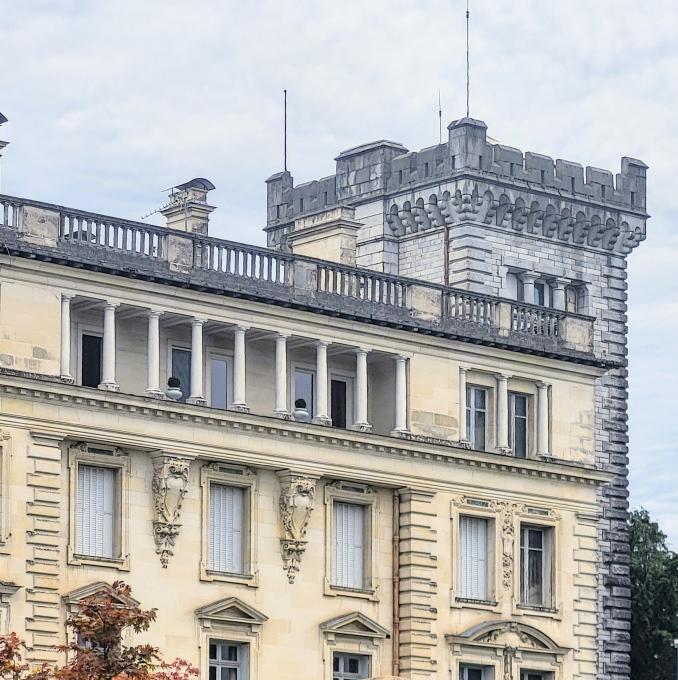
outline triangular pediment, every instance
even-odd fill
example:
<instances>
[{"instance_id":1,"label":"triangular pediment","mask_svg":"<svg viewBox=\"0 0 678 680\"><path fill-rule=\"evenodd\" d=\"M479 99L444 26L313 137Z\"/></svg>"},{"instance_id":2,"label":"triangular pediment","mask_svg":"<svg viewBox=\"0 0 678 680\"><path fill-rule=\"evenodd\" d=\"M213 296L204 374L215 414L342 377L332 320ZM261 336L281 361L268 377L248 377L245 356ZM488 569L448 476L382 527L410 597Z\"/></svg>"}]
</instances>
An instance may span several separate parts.
<instances>
[{"instance_id":1,"label":"triangular pediment","mask_svg":"<svg viewBox=\"0 0 678 680\"><path fill-rule=\"evenodd\" d=\"M122 595L114 590L112 586L105 582L95 582L72 591L62 596L64 601L68 605L78 605L85 599L95 596L110 598L113 604L122 607L138 607L140 603L135 599L131 597Z\"/></svg>"},{"instance_id":2,"label":"triangular pediment","mask_svg":"<svg viewBox=\"0 0 678 680\"><path fill-rule=\"evenodd\" d=\"M196 615L198 619L229 623L250 624L260 625L269 619L269 618L259 611L235 597L229 597L201 607L196 610Z\"/></svg>"},{"instance_id":3,"label":"triangular pediment","mask_svg":"<svg viewBox=\"0 0 678 680\"><path fill-rule=\"evenodd\" d=\"M385 638L389 636L389 631L385 628L365 615L359 612L353 612L329 620L320 624L320 629L325 633L332 633L336 635L344 635L375 638Z\"/></svg>"}]
</instances>

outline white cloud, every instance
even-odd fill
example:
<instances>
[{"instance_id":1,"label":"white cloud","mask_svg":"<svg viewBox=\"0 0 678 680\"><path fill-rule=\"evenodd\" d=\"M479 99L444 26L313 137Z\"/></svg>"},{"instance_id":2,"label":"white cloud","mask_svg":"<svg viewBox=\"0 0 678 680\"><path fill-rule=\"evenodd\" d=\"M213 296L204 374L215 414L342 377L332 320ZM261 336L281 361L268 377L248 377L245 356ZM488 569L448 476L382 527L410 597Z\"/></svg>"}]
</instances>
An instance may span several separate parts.
<instances>
[{"instance_id":1,"label":"white cloud","mask_svg":"<svg viewBox=\"0 0 678 680\"><path fill-rule=\"evenodd\" d=\"M200 174L216 183L214 235L263 243L265 178L282 167L281 100L284 86L290 94L290 166L298 182L332 173L337 152L370 139L392 138L414 149L438 142L437 91L441 88L445 120L463 115L465 105L464 0L362 0L273 2L146 0L42 0L31 2L0 0L0 110L11 119L2 134L12 142L5 155L4 191L137 219L164 200L159 189ZM678 209L674 164L676 160L675 112L678 101L678 5L672 0L612 0L556 2L472 0L472 114L487 121L491 135L510 145L617 171L622 154L639 157L649 164L649 239L631 256L629 274L631 290L630 335L632 502L656 508L678 544L678 486L666 474L678 445L675 389L678 373L674 339L678 326L678 234L672 224Z\"/></svg>"}]
</instances>

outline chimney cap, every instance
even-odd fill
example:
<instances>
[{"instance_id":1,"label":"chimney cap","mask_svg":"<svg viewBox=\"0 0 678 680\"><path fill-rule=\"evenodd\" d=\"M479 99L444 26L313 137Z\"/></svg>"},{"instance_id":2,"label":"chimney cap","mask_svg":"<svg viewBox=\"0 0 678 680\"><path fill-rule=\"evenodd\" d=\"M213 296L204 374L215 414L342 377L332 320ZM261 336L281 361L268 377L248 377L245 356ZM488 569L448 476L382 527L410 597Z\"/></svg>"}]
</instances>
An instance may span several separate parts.
<instances>
[{"instance_id":1,"label":"chimney cap","mask_svg":"<svg viewBox=\"0 0 678 680\"><path fill-rule=\"evenodd\" d=\"M8 120L1 112L0 115L0 125L4 124L4 123L8 122Z\"/></svg>"},{"instance_id":2,"label":"chimney cap","mask_svg":"<svg viewBox=\"0 0 678 680\"><path fill-rule=\"evenodd\" d=\"M208 180L204 178L194 178L194 179L176 186L172 188L181 191L189 189L197 189L205 191L210 191L215 189L214 184Z\"/></svg>"}]
</instances>

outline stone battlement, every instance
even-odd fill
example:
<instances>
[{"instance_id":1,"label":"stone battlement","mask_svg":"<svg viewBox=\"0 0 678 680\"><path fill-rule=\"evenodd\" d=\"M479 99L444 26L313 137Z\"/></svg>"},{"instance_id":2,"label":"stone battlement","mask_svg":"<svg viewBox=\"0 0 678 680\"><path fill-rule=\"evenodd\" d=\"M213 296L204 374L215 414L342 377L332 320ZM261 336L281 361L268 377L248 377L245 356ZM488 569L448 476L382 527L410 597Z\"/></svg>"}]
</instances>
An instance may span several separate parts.
<instances>
[{"instance_id":1,"label":"stone battlement","mask_svg":"<svg viewBox=\"0 0 678 680\"><path fill-rule=\"evenodd\" d=\"M609 171L547 156L530 151L524 152L509 146L488 141L485 122L464 117L448 125L449 138L446 143L410 152L400 144L383 140L355 147L339 154L336 159L336 174L295 187L290 172L279 173L268 178L267 229L276 230L301 215L323 210L339 203L355 204L381 197L392 197L405 191L435 185L470 175L502 186L513 185L518 189L552 195L584 204L599 204L603 207L645 216L646 200L646 166L642 161L628 157L621 158L621 172L614 174Z\"/></svg>"}]
</instances>

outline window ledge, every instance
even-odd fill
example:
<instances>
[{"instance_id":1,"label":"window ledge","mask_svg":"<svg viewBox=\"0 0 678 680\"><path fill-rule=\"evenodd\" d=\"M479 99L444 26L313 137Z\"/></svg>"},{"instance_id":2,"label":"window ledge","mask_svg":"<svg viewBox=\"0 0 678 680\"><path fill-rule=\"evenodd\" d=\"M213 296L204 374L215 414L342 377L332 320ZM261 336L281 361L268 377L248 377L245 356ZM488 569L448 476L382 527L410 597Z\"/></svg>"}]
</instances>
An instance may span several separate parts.
<instances>
[{"instance_id":1,"label":"window ledge","mask_svg":"<svg viewBox=\"0 0 678 680\"><path fill-rule=\"evenodd\" d=\"M516 604L516 609L533 614L556 617L559 613L559 609L555 608L543 606L533 605L522 603Z\"/></svg>"},{"instance_id":2,"label":"window ledge","mask_svg":"<svg viewBox=\"0 0 678 680\"><path fill-rule=\"evenodd\" d=\"M116 569L122 571L130 571L129 556L117 558L110 558L86 555L74 553L69 556L68 564L76 566L91 566Z\"/></svg>"},{"instance_id":3,"label":"window ledge","mask_svg":"<svg viewBox=\"0 0 678 680\"><path fill-rule=\"evenodd\" d=\"M451 607L458 609L473 609L489 611L499 611L499 602L492 600L485 600L455 596L454 592L451 592Z\"/></svg>"},{"instance_id":4,"label":"window ledge","mask_svg":"<svg viewBox=\"0 0 678 680\"><path fill-rule=\"evenodd\" d=\"M202 581L215 581L220 582L235 583L250 587L258 587L258 572L243 574L239 573L223 572L208 570L201 567L201 575L200 577Z\"/></svg>"},{"instance_id":5,"label":"window ledge","mask_svg":"<svg viewBox=\"0 0 678 680\"><path fill-rule=\"evenodd\" d=\"M326 581L325 586L325 595L334 597L339 596L344 596L365 599L372 601L379 601L377 588L360 589L337 586L331 584Z\"/></svg>"}]
</instances>

